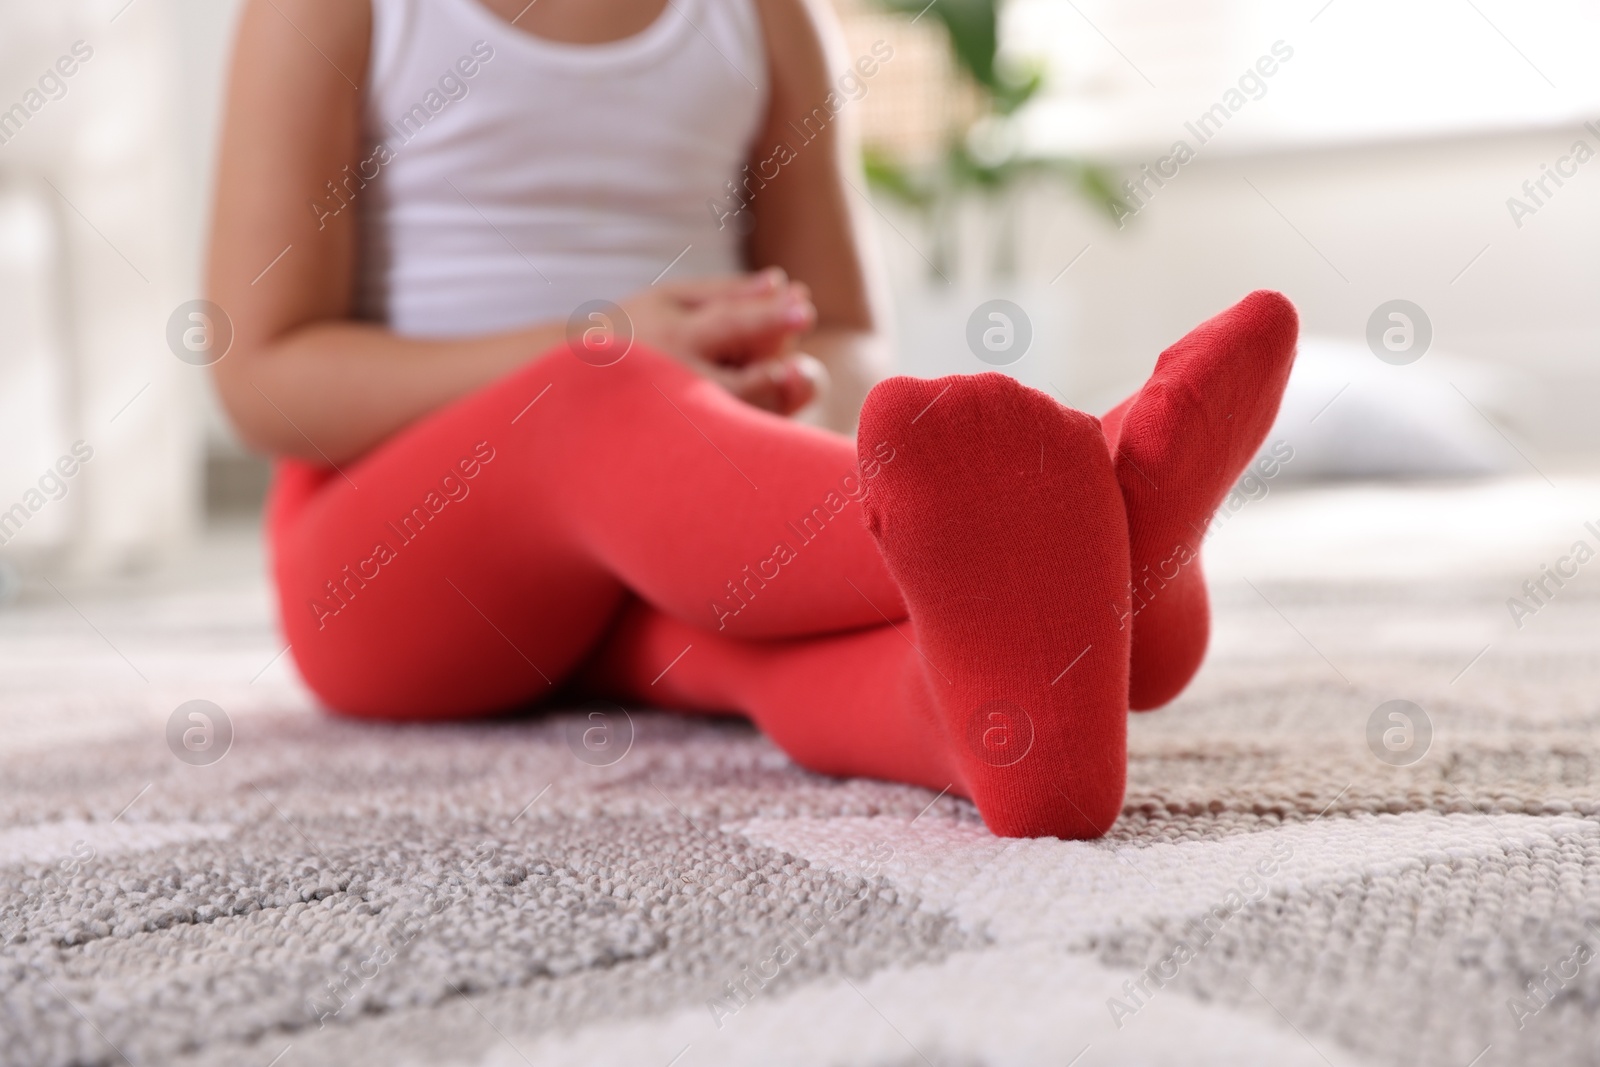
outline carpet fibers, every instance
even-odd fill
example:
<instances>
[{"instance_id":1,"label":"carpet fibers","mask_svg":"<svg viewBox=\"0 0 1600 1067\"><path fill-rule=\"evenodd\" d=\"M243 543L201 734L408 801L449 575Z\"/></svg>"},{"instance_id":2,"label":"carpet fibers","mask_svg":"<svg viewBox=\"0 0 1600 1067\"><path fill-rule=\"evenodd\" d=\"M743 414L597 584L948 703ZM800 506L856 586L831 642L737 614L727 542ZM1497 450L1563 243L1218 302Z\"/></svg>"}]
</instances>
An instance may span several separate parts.
<instances>
[{"instance_id":1,"label":"carpet fibers","mask_svg":"<svg viewBox=\"0 0 1600 1067\"><path fill-rule=\"evenodd\" d=\"M0 772L0 1063L24 1065L617 1064L833 1064L857 1067L1247 1063L1426 1065L1600 1063L1600 657L1595 648L1600 596L1575 583L1519 631L1507 619L1510 578L1314 581L1218 579L1217 645L1198 683L1175 705L1132 722L1129 790L1122 817L1105 841L1004 840L988 835L969 803L915 788L810 776L744 725L597 706L461 727L373 727L320 716L274 654L260 579L65 603L46 593L0 617L7 695ZM173 707L199 697L225 707L233 736L222 759L198 764L175 758L167 727Z\"/></svg>"}]
</instances>

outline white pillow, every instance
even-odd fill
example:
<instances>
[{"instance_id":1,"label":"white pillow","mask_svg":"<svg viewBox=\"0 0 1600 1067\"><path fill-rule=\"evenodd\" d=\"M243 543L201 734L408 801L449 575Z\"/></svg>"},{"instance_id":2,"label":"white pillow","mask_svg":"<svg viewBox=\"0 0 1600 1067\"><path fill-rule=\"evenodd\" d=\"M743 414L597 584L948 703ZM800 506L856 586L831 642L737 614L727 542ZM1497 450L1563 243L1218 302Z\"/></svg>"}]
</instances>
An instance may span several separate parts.
<instances>
[{"instance_id":1,"label":"white pillow","mask_svg":"<svg viewBox=\"0 0 1600 1067\"><path fill-rule=\"evenodd\" d=\"M1362 343L1307 336L1303 339L1277 419L1262 452L1284 441L1294 449L1293 459L1281 465L1280 479L1454 477L1479 476L1527 469L1525 462L1489 420L1500 417L1516 383L1506 372L1459 357L1431 350L1415 363L1399 366L1382 362Z\"/></svg>"}]
</instances>

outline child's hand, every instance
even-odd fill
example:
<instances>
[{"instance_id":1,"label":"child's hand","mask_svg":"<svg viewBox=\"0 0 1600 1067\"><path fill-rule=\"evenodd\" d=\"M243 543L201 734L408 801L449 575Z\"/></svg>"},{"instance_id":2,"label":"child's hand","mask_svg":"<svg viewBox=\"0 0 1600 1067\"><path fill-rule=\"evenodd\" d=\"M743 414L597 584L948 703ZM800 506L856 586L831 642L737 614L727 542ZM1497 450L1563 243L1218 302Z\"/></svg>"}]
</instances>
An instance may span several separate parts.
<instances>
[{"instance_id":1,"label":"child's hand","mask_svg":"<svg viewBox=\"0 0 1600 1067\"><path fill-rule=\"evenodd\" d=\"M813 399L827 376L821 362L794 349L795 337L812 329L817 316L806 285L788 280L781 269L771 268L760 273L653 286L623 304L632 322L635 338L683 362L750 404L778 414L789 415Z\"/></svg>"}]
</instances>

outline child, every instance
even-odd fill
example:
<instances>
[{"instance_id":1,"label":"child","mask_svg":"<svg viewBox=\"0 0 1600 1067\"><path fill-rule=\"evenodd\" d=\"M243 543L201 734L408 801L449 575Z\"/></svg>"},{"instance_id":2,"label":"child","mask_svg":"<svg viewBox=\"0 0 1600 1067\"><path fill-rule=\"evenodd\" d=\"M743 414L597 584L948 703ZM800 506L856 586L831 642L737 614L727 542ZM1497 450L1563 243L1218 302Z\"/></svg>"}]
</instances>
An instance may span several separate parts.
<instances>
[{"instance_id":1,"label":"child","mask_svg":"<svg viewBox=\"0 0 1600 1067\"><path fill-rule=\"evenodd\" d=\"M243 438L280 458L268 519L282 619L302 676L330 708L357 717L442 720L492 714L572 689L663 707L747 714L797 762L822 773L889 778L970 797L996 834L1087 838L1105 833L1122 805L1127 710L1165 704L1189 681L1205 651L1208 605L1196 553L1207 521L1270 427L1293 356L1297 317L1281 295L1257 292L1164 352L1148 385L1099 421L996 374L876 382L885 359L880 292L852 200L847 119L791 126L824 103L843 68L820 0L362 0L250 0L242 16L221 155L209 285L236 325L232 353L215 366L220 393ZM745 164L785 159L750 183ZM822 422L857 439L789 417L802 409Z\"/></svg>"}]
</instances>

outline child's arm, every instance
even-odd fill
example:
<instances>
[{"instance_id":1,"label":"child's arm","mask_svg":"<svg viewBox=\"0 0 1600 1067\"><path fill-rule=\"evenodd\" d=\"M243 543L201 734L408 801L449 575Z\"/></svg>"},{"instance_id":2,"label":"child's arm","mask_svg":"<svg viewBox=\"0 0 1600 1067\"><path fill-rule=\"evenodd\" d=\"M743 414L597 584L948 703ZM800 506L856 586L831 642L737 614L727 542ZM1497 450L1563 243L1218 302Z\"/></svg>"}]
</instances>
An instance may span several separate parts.
<instances>
[{"instance_id":1,"label":"child's arm","mask_svg":"<svg viewBox=\"0 0 1600 1067\"><path fill-rule=\"evenodd\" d=\"M891 356L886 290L862 221L866 205L851 111L861 105L838 85L857 57L846 55L835 15L826 0L757 0L763 26L769 69L770 95L767 120L752 147L749 172L765 179L749 203L757 221L748 248L752 267L781 266L790 276L809 285L818 316L817 331L800 340L800 347L823 362L830 378L821 389L821 422L840 431L853 432L862 400L873 385L887 373ZM845 103L837 116L828 108L830 94Z\"/></svg>"},{"instance_id":2,"label":"child's arm","mask_svg":"<svg viewBox=\"0 0 1600 1067\"><path fill-rule=\"evenodd\" d=\"M220 150L209 265L208 293L230 316L235 330L231 351L213 369L222 400L244 441L267 452L335 463L358 456L406 424L498 378L564 337L564 321L492 336L435 341L401 338L379 325L352 320L359 198L337 216L318 219L308 204L343 178L344 168L363 158L360 111L371 30L369 0L249 0L241 16ZM758 359L779 354L794 332L810 325L814 314L802 288L772 276L719 279L657 287L627 302L637 338L684 360L756 405L786 413L805 401L793 384L757 362L742 370L713 367L700 359L718 356L718 338L739 337Z\"/></svg>"}]
</instances>

